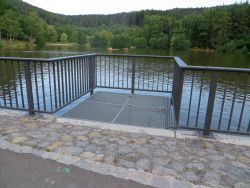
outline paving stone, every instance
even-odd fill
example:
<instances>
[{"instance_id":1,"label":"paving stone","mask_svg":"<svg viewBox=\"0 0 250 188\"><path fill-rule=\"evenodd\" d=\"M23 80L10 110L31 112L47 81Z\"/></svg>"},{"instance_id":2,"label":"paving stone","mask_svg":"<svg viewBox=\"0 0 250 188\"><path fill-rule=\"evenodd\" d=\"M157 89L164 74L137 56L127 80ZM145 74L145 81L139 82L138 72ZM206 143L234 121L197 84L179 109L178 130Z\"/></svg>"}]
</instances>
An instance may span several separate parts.
<instances>
[{"instance_id":1,"label":"paving stone","mask_svg":"<svg viewBox=\"0 0 250 188\"><path fill-rule=\"evenodd\" d=\"M83 152L80 156L85 159L92 160L93 160L94 157L95 159L96 154L95 154L91 152Z\"/></svg>"},{"instance_id":2,"label":"paving stone","mask_svg":"<svg viewBox=\"0 0 250 188\"><path fill-rule=\"evenodd\" d=\"M154 163L158 165L165 166L169 163L170 159L165 157L158 157L154 159L153 162Z\"/></svg>"},{"instance_id":3,"label":"paving stone","mask_svg":"<svg viewBox=\"0 0 250 188\"><path fill-rule=\"evenodd\" d=\"M58 141L55 142L46 148L48 151L53 151L62 146L63 146L64 142Z\"/></svg>"},{"instance_id":4,"label":"paving stone","mask_svg":"<svg viewBox=\"0 0 250 188\"><path fill-rule=\"evenodd\" d=\"M61 147L57 149L57 152L64 154L71 155L78 155L83 152L83 149L79 147Z\"/></svg>"},{"instance_id":5,"label":"paving stone","mask_svg":"<svg viewBox=\"0 0 250 188\"><path fill-rule=\"evenodd\" d=\"M177 172L174 170L170 168L166 168L161 166L155 165L152 170L152 171L154 174L163 175L161 176L169 175L173 176L177 175Z\"/></svg>"},{"instance_id":6,"label":"paving stone","mask_svg":"<svg viewBox=\"0 0 250 188\"><path fill-rule=\"evenodd\" d=\"M117 150L117 153L121 155L123 155L131 152L132 150L127 146L119 146Z\"/></svg>"},{"instance_id":7,"label":"paving stone","mask_svg":"<svg viewBox=\"0 0 250 188\"><path fill-rule=\"evenodd\" d=\"M205 168L203 167L205 167L203 163L190 163L186 166L189 168L201 170Z\"/></svg>"},{"instance_id":8,"label":"paving stone","mask_svg":"<svg viewBox=\"0 0 250 188\"><path fill-rule=\"evenodd\" d=\"M193 171L188 171L190 172L186 172L182 174L182 176L184 179L184 180L192 182L195 182L199 180L199 179Z\"/></svg>"},{"instance_id":9,"label":"paving stone","mask_svg":"<svg viewBox=\"0 0 250 188\"><path fill-rule=\"evenodd\" d=\"M82 135L78 135L77 137L76 135L76 139L80 141L87 141L89 139L87 137Z\"/></svg>"},{"instance_id":10,"label":"paving stone","mask_svg":"<svg viewBox=\"0 0 250 188\"><path fill-rule=\"evenodd\" d=\"M134 168L135 167L135 163L121 159L118 164L120 166L122 166L128 168Z\"/></svg>"},{"instance_id":11,"label":"paving stone","mask_svg":"<svg viewBox=\"0 0 250 188\"><path fill-rule=\"evenodd\" d=\"M146 138L135 138L131 140L136 144L143 145L141 144L146 144Z\"/></svg>"},{"instance_id":12,"label":"paving stone","mask_svg":"<svg viewBox=\"0 0 250 188\"><path fill-rule=\"evenodd\" d=\"M204 182L210 186L214 187L218 187L219 182L220 178L220 175L214 171L210 170L206 172L204 178Z\"/></svg>"},{"instance_id":13,"label":"paving stone","mask_svg":"<svg viewBox=\"0 0 250 188\"><path fill-rule=\"evenodd\" d=\"M102 136L101 133L94 131L88 134L90 135L87 135L91 138L97 138Z\"/></svg>"},{"instance_id":14,"label":"paving stone","mask_svg":"<svg viewBox=\"0 0 250 188\"><path fill-rule=\"evenodd\" d=\"M111 156L106 156L108 157L105 157L104 161L109 164L113 164L113 163L115 159L115 158Z\"/></svg>"},{"instance_id":15,"label":"paving stone","mask_svg":"<svg viewBox=\"0 0 250 188\"><path fill-rule=\"evenodd\" d=\"M12 142L15 144L22 143L28 140L28 137L22 136L18 137L13 138Z\"/></svg>"},{"instance_id":16,"label":"paving stone","mask_svg":"<svg viewBox=\"0 0 250 188\"><path fill-rule=\"evenodd\" d=\"M127 141L123 140L118 140L117 144L118 143L120 145L127 145Z\"/></svg>"},{"instance_id":17,"label":"paving stone","mask_svg":"<svg viewBox=\"0 0 250 188\"><path fill-rule=\"evenodd\" d=\"M233 161L232 164L233 166L241 168L250 168L250 166L247 165L241 162L237 161Z\"/></svg>"},{"instance_id":18,"label":"paving stone","mask_svg":"<svg viewBox=\"0 0 250 188\"><path fill-rule=\"evenodd\" d=\"M150 165L151 165L149 160L145 159L139 159L136 163L136 165L137 169L145 171L150 171Z\"/></svg>"},{"instance_id":19,"label":"paving stone","mask_svg":"<svg viewBox=\"0 0 250 188\"><path fill-rule=\"evenodd\" d=\"M36 146L43 148L45 148L49 146L50 144L50 142L47 142L45 141L40 143Z\"/></svg>"},{"instance_id":20,"label":"paving stone","mask_svg":"<svg viewBox=\"0 0 250 188\"><path fill-rule=\"evenodd\" d=\"M65 135L60 138L65 142L69 141L73 141L73 137L70 135Z\"/></svg>"}]
</instances>

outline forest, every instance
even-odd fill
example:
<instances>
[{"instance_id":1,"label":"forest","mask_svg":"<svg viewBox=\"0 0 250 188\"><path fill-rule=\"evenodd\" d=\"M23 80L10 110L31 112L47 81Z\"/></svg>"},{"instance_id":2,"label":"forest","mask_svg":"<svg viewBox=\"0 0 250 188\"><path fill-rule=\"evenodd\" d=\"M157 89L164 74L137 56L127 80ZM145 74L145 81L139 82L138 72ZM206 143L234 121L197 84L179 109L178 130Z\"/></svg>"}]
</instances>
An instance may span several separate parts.
<instances>
[{"instance_id":1,"label":"forest","mask_svg":"<svg viewBox=\"0 0 250 188\"><path fill-rule=\"evenodd\" d=\"M178 50L183 50L191 48L214 49L221 52L229 52L250 53L250 6L248 2L237 4L207 8L197 8L175 9L163 11L151 10L146 10L134 12L105 15L82 15L69 16L60 14L52 13L26 3L21 0L0 0L0 47L4 41L10 43L16 40L25 41L35 44L39 46L43 46L47 43L76 43L80 45L89 45L93 47L97 47L128 48L132 47L141 48L164 49L172 48Z\"/></svg>"}]
</instances>

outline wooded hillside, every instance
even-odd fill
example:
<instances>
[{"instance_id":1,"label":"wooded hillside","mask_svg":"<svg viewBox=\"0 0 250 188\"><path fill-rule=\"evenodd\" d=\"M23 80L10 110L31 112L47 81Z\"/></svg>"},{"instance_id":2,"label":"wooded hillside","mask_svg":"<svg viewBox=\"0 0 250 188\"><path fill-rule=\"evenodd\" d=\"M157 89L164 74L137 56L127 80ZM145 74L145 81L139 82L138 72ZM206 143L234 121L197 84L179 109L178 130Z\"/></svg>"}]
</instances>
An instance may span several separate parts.
<instances>
[{"instance_id":1,"label":"wooded hillside","mask_svg":"<svg viewBox=\"0 0 250 188\"><path fill-rule=\"evenodd\" d=\"M49 12L28 4L20 0L0 0L0 23L1 39L9 41L17 39L33 42L41 46L48 42L78 43L82 45L88 43L95 47L106 47L121 48L133 46L140 48L174 48L180 50L186 49L192 47L216 49L225 52L240 52L245 53L250 51L250 8L249 3L237 4L226 6L208 8L180 9L175 9L164 11L147 10L143 11L124 13L105 15L84 15L68 16Z\"/></svg>"}]
</instances>

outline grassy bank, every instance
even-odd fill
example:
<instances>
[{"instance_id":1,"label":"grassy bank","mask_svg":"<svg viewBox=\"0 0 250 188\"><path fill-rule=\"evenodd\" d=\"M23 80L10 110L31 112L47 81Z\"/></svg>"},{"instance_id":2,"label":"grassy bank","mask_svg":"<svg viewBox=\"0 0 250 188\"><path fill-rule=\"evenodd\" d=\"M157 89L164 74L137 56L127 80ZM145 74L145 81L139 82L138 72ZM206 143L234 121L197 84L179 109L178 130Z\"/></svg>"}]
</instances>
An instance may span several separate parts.
<instances>
[{"instance_id":1,"label":"grassy bank","mask_svg":"<svg viewBox=\"0 0 250 188\"><path fill-rule=\"evenodd\" d=\"M33 49L36 45L26 41L20 41L16 40L11 42L3 40L0 43L0 49L4 49L5 50L10 49L14 50L12 49L19 50L26 49L28 48Z\"/></svg>"}]
</instances>

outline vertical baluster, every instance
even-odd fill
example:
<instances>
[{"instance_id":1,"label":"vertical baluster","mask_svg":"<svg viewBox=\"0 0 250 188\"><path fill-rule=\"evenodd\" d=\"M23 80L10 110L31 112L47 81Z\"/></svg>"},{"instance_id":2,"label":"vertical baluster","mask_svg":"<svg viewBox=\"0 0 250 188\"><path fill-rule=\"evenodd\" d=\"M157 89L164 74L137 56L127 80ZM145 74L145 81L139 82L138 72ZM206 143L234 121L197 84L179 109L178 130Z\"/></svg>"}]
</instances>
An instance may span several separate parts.
<instances>
[{"instance_id":1,"label":"vertical baluster","mask_svg":"<svg viewBox=\"0 0 250 188\"><path fill-rule=\"evenodd\" d=\"M167 79L167 91L169 91L170 79L170 63L166 63L168 64L168 68Z\"/></svg>"},{"instance_id":2,"label":"vertical baluster","mask_svg":"<svg viewBox=\"0 0 250 188\"><path fill-rule=\"evenodd\" d=\"M124 55L122 58L122 88L124 88Z\"/></svg>"},{"instance_id":3,"label":"vertical baluster","mask_svg":"<svg viewBox=\"0 0 250 188\"><path fill-rule=\"evenodd\" d=\"M48 70L49 82L49 86L50 98L51 112L53 112L53 107L52 94L52 89L51 82L50 69L50 62L48 62Z\"/></svg>"},{"instance_id":4,"label":"vertical baluster","mask_svg":"<svg viewBox=\"0 0 250 188\"><path fill-rule=\"evenodd\" d=\"M104 85L106 88L106 82L107 78L106 75L107 77L106 73L107 75L106 70L107 62L106 64L107 59L106 61L107 57L105 55L104 57L104 69L105 67L104 72Z\"/></svg>"},{"instance_id":5,"label":"vertical baluster","mask_svg":"<svg viewBox=\"0 0 250 188\"><path fill-rule=\"evenodd\" d=\"M110 83L111 85L110 79L111 79L110 75L111 71L111 67L110 66L111 66L110 61L110 56L108 56L109 61L109 87L111 87Z\"/></svg>"},{"instance_id":6,"label":"vertical baluster","mask_svg":"<svg viewBox=\"0 0 250 188\"><path fill-rule=\"evenodd\" d=\"M39 96L40 98L39 94L39 90L38 85L37 75L36 62L33 62L34 67L34 71L35 83L36 94L37 102L37 107L40 112L40 101Z\"/></svg>"},{"instance_id":7,"label":"vertical baluster","mask_svg":"<svg viewBox=\"0 0 250 188\"><path fill-rule=\"evenodd\" d=\"M4 80L5 75L3 75L7 72L5 70L4 72L4 67L3 69L2 64L0 60L0 69L1 67L0 72L0 80ZM3 96L4 104L5 108L7 106L5 93L5 89L4 82L2 82L2 90Z\"/></svg>"},{"instance_id":8,"label":"vertical baluster","mask_svg":"<svg viewBox=\"0 0 250 188\"><path fill-rule=\"evenodd\" d=\"M231 110L230 113L229 121L227 130L230 130L232 119L233 112L235 103L236 96L237 90L237 88L239 80L240 73L237 74L237 79L235 83L234 93L233 97Z\"/></svg>"},{"instance_id":9,"label":"vertical baluster","mask_svg":"<svg viewBox=\"0 0 250 188\"><path fill-rule=\"evenodd\" d=\"M187 122L187 126L189 126L190 114L192 103L193 88L194 82L194 69L192 72L192 79L191 88L190 95L189 104L188 115Z\"/></svg>"},{"instance_id":10,"label":"vertical baluster","mask_svg":"<svg viewBox=\"0 0 250 188\"><path fill-rule=\"evenodd\" d=\"M220 112L219 121L218 128L220 131L221 126L222 118L224 110L225 98L226 98L227 88L227 81L225 81L225 83L223 95L222 103ZM228 78L229 74L228 76L229 73L227 71L226 75L227 73L226 78Z\"/></svg>"},{"instance_id":11,"label":"vertical baluster","mask_svg":"<svg viewBox=\"0 0 250 188\"><path fill-rule=\"evenodd\" d=\"M113 61L112 59L113 65L113 87L115 87L115 58L113 56Z\"/></svg>"},{"instance_id":12,"label":"vertical baluster","mask_svg":"<svg viewBox=\"0 0 250 188\"><path fill-rule=\"evenodd\" d=\"M162 71L162 84L161 82L162 87L162 91L164 91L165 75L165 68L167 67L163 66ZM167 82L167 84L168 84L168 83ZM168 92L168 89L167 90Z\"/></svg>"},{"instance_id":13,"label":"vertical baluster","mask_svg":"<svg viewBox=\"0 0 250 188\"><path fill-rule=\"evenodd\" d=\"M64 80L64 75L63 68L64 66L63 65L65 62L65 60L61 60L60 62L61 68L60 66L61 70L61 78L62 92L62 102L64 106L65 104L65 96L64 85L65 87Z\"/></svg>"},{"instance_id":14,"label":"vertical baluster","mask_svg":"<svg viewBox=\"0 0 250 188\"><path fill-rule=\"evenodd\" d=\"M44 109L43 107L44 111L46 111L46 104L45 91L44 82L43 67L43 62L40 62L41 75L42 87L43 101Z\"/></svg>"},{"instance_id":15,"label":"vertical baluster","mask_svg":"<svg viewBox=\"0 0 250 188\"><path fill-rule=\"evenodd\" d=\"M18 99L17 95L16 82L15 74L14 69L14 63L15 62L11 61L11 68L12 72L11 70L12 74L12 77L14 89L15 100L16 104L16 108L19 108Z\"/></svg>"},{"instance_id":16,"label":"vertical baluster","mask_svg":"<svg viewBox=\"0 0 250 188\"><path fill-rule=\"evenodd\" d=\"M145 77L146 67L145 69L146 65L146 62L143 62L143 85L142 89L144 90L144 88L145 86L144 87L145 81Z\"/></svg>"},{"instance_id":17,"label":"vertical baluster","mask_svg":"<svg viewBox=\"0 0 250 188\"><path fill-rule=\"evenodd\" d=\"M118 72L117 70L118 74L118 89L119 87L120 83L119 85L120 79L120 71L119 73L120 69L120 65L119 56L117 58L118 70L117 68Z\"/></svg>"},{"instance_id":18,"label":"vertical baluster","mask_svg":"<svg viewBox=\"0 0 250 188\"><path fill-rule=\"evenodd\" d=\"M157 91L159 91L159 86L160 74L159 73L160 69L158 69L157 72ZM161 67L161 63L159 66ZM157 68L158 68L158 67L157 66Z\"/></svg>"},{"instance_id":19,"label":"vertical baluster","mask_svg":"<svg viewBox=\"0 0 250 188\"><path fill-rule=\"evenodd\" d=\"M61 107L61 93L60 78L60 69L59 71L60 65L59 67L60 62L58 60L56 63L57 71L57 75L58 87L58 91L59 103L59 107Z\"/></svg>"},{"instance_id":20,"label":"vertical baluster","mask_svg":"<svg viewBox=\"0 0 250 188\"><path fill-rule=\"evenodd\" d=\"M239 133L240 130L242 119L245 106L245 104L247 96L248 88L250 80L250 74L248 74L248 78L244 94L243 98L242 107L241 109L239 121L237 130Z\"/></svg>"},{"instance_id":21,"label":"vertical baluster","mask_svg":"<svg viewBox=\"0 0 250 188\"><path fill-rule=\"evenodd\" d=\"M153 76L152 89L153 90L154 90L154 86L155 74L155 68L156 67L152 66L153 73L152 77Z\"/></svg>"},{"instance_id":22,"label":"vertical baluster","mask_svg":"<svg viewBox=\"0 0 250 188\"><path fill-rule=\"evenodd\" d=\"M210 86L209 95L207 106L206 116L204 128L203 135L204 135L208 136L210 132L211 128L211 123L213 112L214 106L214 102L216 93L218 77L217 73L213 74L212 74Z\"/></svg>"},{"instance_id":23,"label":"vertical baluster","mask_svg":"<svg viewBox=\"0 0 250 188\"><path fill-rule=\"evenodd\" d=\"M83 65L82 67L83 62L83 58L79 58L79 72L80 76L79 74L80 86L80 95L84 94L83 93L83 81L82 83L83 79L82 75L83 75L82 69Z\"/></svg>"},{"instance_id":24,"label":"vertical baluster","mask_svg":"<svg viewBox=\"0 0 250 188\"><path fill-rule=\"evenodd\" d=\"M72 101L75 97L74 86L74 74L73 63L73 59L70 60L71 64L71 79L72 85L71 83L72 89L71 87L72 93Z\"/></svg>"},{"instance_id":25,"label":"vertical baluster","mask_svg":"<svg viewBox=\"0 0 250 188\"><path fill-rule=\"evenodd\" d=\"M99 71L100 75L99 73L100 77L100 86L102 86L102 64L101 66L102 62L102 56L99 56Z\"/></svg>"},{"instance_id":26,"label":"vertical baluster","mask_svg":"<svg viewBox=\"0 0 250 188\"><path fill-rule=\"evenodd\" d=\"M54 87L54 91L55 105L55 109L56 111L58 107L57 104L57 91L56 87L57 89L56 84L56 79L55 64L57 62L52 62L53 70L53 77Z\"/></svg>"},{"instance_id":27,"label":"vertical baluster","mask_svg":"<svg viewBox=\"0 0 250 188\"><path fill-rule=\"evenodd\" d=\"M8 71L9 73L8 66L8 62L6 59L5 64L5 69L6 77L8 92L10 104L10 107L12 107L12 99L10 87L10 81L8 77Z\"/></svg>"},{"instance_id":28,"label":"vertical baluster","mask_svg":"<svg viewBox=\"0 0 250 188\"><path fill-rule=\"evenodd\" d=\"M147 78L148 76L147 80L148 78L148 83L147 90L151 89L150 88L150 80L151 66L150 67L151 63L148 63L148 72L147 76L148 74Z\"/></svg>"},{"instance_id":29,"label":"vertical baluster","mask_svg":"<svg viewBox=\"0 0 250 188\"><path fill-rule=\"evenodd\" d=\"M18 64L17 63L18 67L19 81L20 90L21 94L22 106L23 110L25 108L24 99L23 90L22 77L20 65L20 62L17 62ZM1 76L0 78L1 80Z\"/></svg>"},{"instance_id":30,"label":"vertical baluster","mask_svg":"<svg viewBox=\"0 0 250 188\"><path fill-rule=\"evenodd\" d=\"M128 79L129 81L129 60L127 56L127 71L126 69L127 73L127 88L129 88L128 83L129 83Z\"/></svg>"},{"instance_id":31,"label":"vertical baluster","mask_svg":"<svg viewBox=\"0 0 250 188\"><path fill-rule=\"evenodd\" d=\"M31 66L31 62L25 62L25 74L26 88L28 103L28 105L29 115L33 115L35 114L34 105L33 92L32 85Z\"/></svg>"},{"instance_id":32,"label":"vertical baluster","mask_svg":"<svg viewBox=\"0 0 250 188\"><path fill-rule=\"evenodd\" d=\"M69 58L68 63L68 80L69 90L68 88L69 92L69 102L72 101L72 88L71 84L72 80L71 65L71 61Z\"/></svg>"},{"instance_id":33,"label":"vertical baluster","mask_svg":"<svg viewBox=\"0 0 250 188\"><path fill-rule=\"evenodd\" d=\"M67 69L68 60L65 60L64 65L64 71L65 81L65 85L66 99L66 103L69 103L68 92L68 87L67 72L68 72Z\"/></svg>"},{"instance_id":34,"label":"vertical baluster","mask_svg":"<svg viewBox=\"0 0 250 188\"><path fill-rule=\"evenodd\" d=\"M200 108L201 99L203 88L204 74L204 70L202 70L201 77L201 81L199 94L198 105L196 117L195 123L195 127L199 126L198 125L199 114Z\"/></svg>"}]
</instances>

